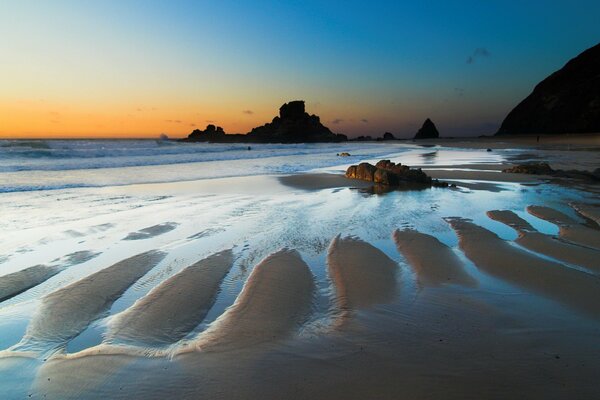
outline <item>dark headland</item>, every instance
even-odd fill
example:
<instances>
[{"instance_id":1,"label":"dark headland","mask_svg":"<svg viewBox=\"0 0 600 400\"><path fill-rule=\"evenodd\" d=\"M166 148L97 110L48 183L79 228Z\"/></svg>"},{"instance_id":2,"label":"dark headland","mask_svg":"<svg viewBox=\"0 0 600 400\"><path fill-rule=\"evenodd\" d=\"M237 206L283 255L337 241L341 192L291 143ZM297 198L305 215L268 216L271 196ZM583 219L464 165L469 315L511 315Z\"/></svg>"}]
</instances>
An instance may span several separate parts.
<instances>
[{"instance_id":1,"label":"dark headland","mask_svg":"<svg viewBox=\"0 0 600 400\"><path fill-rule=\"evenodd\" d=\"M504 120L497 134L501 135L510 134L552 134L575 133L600 133L600 44L586 50L571 60L562 68L552 74L537 85L531 94L513 109Z\"/></svg>"}]
</instances>

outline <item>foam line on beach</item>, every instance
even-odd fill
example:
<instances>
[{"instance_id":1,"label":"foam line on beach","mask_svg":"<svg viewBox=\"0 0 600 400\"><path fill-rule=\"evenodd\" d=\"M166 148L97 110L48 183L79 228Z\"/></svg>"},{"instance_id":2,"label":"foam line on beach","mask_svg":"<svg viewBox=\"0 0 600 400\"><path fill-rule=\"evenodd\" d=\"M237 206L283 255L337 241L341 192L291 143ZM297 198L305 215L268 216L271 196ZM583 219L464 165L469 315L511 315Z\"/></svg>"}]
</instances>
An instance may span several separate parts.
<instances>
[{"instance_id":1,"label":"foam line on beach","mask_svg":"<svg viewBox=\"0 0 600 400\"><path fill-rule=\"evenodd\" d=\"M151 345L157 345L174 343L184 337L200 323L205 317L214 303L222 281L232 266L233 260L233 253L230 249L215 254L196 263L184 269L159 285L125 311L117 315L110 321L106 337L108 342L128 341L139 342Z\"/></svg>"},{"instance_id":2,"label":"foam line on beach","mask_svg":"<svg viewBox=\"0 0 600 400\"><path fill-rule=\"evenodd\" d=\"M178 224L173 222L167 222L165 223L159 224L142 229L138 231L129 233L123 240L140 240L147 239L161 235L170 231L176 228Z\"/></svg>"},{"instance_id":3,"label":"foam line on beach","mask_svg":"<svg viewBox=\"0 0 600 400\"><path fill-rule=\"evenodd\" d=\"M592 205L594 204L576 203L570 203L569 205L574 209L580 214L585 217L593 221L600 226L600 204Z\"/></svg>"},{"instance_id":4,"label":"foam line on beach","mask_svg":"<svg viewBox=\"0 0 600 400\"><path fill-rule=\"evenodd\" d=\"M559 236L563 239L576 244L600 250L600 231L583 226L575 220L559 211L545 206L530 206L526 208L529 213L537 217L552 223L559 227Z\"/></svg>"},{"instance_id":5,"label":"foam line on beach","mask_svg":"<svg viewBox=\"0 0 600 400\"><path fill-rule=\"evenodd\" d=\"M167 254L157 251L148 251L120 261L109 267L88 276L67 286L49 294L42 299L41 304L27 328L25 336L21 342L15 346L17 350L33 346L37 348L52 348L61 346L82 331L103 312L107 310L133 283L144 275L160 262Z\"/></svg>"},{"instance_id":6,"label":"foam line on beach","mask_svg":"<svg viewBox=\"0 0 600 400\"><path fill-rule=\"evenodd\" d=\"M403 230L396 230L393 235L394 240L399 251L404 257L415 273L417 277L417 281L423 286L439 286L447 284L452 284L470 287L477 286L477 281L465 272L463 264L457 255L451 249L433 236L422 233L412 229L405 229Z\"/></svg>"},{"instance_id":7,"label":"foam line on beach","mask_svg":"<svg viewBox=\"0 0 600 400\"><path fill-rule=\"evenodd\" d=\"M492 219L503 223L511 227L517 231L519 235L515 242L527 249L548 256L557 260L585 268L596 273L600 273L600 251L585 247L574 245L554 238L536 231L527 222L511 211L505 210L493 210L486 213Z\"/></svg>"},{"instance_id":8,"label":"foam line on beach","mask_svg":"<svg viewBox=\"0 0 600 400\"><path fill-rule=\"evenodd\" d=\"M394 298L397 290L396 281L396 276L398 269L398 265L381 251L368 243L353 237L342 238L338 236L332 242L329 248L327 259L329 275L335 287L337 303L341 310L349 310L368 307L373 305L391 302Z\"/></svg>"},{"instance_id":9,"label":"foam line on beach","mask_svg":"<svg viewBox=\"0 0 600 400\"><path fill-rule=\"evenodd\" d=\"M179 352L185 352L196 349L203 351L229 350L246 347L283 338L293 333L306 319L310 312L315 289L314 279L310 270L297 251L283 249L263 259L254 269L233 305L192 342L190 346L182 348Z\"/></svg>"},{"instance_id":10,"label":"foam line on beach","mask_svg":"<svg viewBox=\"0 0 600 400\"><path fill-rule=\"evenodd\" d=\"M491 275L515 285L562 303L568 306L598 318L600 314L600 279L594 276L536 256L526 251L513 246L501 239L494 233L462 218L447 218L446 220L457 233L459 240L459 246L466 255L478 268Z\"/></svg>"}]
</instances>

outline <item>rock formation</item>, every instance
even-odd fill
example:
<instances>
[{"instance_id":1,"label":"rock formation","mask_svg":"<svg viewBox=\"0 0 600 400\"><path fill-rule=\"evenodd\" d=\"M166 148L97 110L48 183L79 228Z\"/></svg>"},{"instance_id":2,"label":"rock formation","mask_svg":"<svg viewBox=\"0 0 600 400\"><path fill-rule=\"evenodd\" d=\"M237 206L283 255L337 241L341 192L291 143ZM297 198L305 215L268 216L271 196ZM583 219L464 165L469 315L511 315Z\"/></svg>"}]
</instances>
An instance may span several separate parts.
<instances>
[{"instance_id":1,"label":"rock formation","mask_svg":"<svg viewBox=\"0 0 600 400\"><path fill-rule=\"evenodd\" d=\"M414 139L426 139L437 138L439 137L439 133L434 123L428 118L427 118L415 136Z\"/></svg>"},{"instance_id":2,"label":"rock formation","mask_svg":"<svg viewBox=\"0 0 600 400\"><path fill-rule=\"evenodd\" d=\"M357 165L350 166L344 175L349 178L370 181L380 185L396 187L408 184L408 183L417 184L417 186L426 186L447 187L448 183L433 180L420 169L413 169L400 163L396 164L388 160L381 160L374 166L368 163L361 163Z\"/></svg>"},{"instance_id":3,"label":"rock formation","mask_svg":"<svg viewBox=\"0 0 600 400\"><path fill-rule=\"evenodd\" d=\"M571 133L600 133L600 43L582 53L568 62L565 66L542 81L534 88L533 92L512 110L503 122L497 134L533 134L546 133L550 134Z\"/></svg>"},{"instance_id":4,"label":"rock formation","mask_svg":"<svg viewBox=\"0 0 600 400\"><path fill-rule=\"evenodd\" d=\"M199 129L195 129L189 136L188 134L188 139L195 141L204 141L209 142L207 141L216 142L223 141L226 135L224 131L221 127L216 126L212 124L209 124L204 131Z\"/></svg>"},{"instance_id":5,"label":"rock formation","mask_svg":"<svg viewBox=\"0 0 600 400\"><path fill-rule=\"evenodd\" d=\"M396 139L394 135L393 134L389 132L385 132L383 136L383 140L394 140Z\"/></svg>"},{"instance_id":6,"label":"rock formation","mask_svg":"<svg viewBox=\"0 0 600 400\"><path fill-rule=\"evenodd\" d=\"M247 135L247 140L255 142L290 143L313 142L337 142L346 141L347 137L344 135L332 133L330 129L321 124L319 116L311 115L305 112L305 102L301 100L295 100L280 106L279 115L273 118L272 122L253 129Z\"/></svg>"}]
</instances>

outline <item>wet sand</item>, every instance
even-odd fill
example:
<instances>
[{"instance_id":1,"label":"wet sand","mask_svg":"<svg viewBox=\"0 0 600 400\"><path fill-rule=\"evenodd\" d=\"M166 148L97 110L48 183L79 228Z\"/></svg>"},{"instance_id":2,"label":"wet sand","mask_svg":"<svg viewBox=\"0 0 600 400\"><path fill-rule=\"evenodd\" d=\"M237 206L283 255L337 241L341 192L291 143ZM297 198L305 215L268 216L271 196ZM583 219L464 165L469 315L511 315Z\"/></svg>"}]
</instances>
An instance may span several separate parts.
<instances>
[{"instance_id":1,"label":"wet sand","mask_svg":"<svg viewBox=\"0 0 600 400\"><path fill-rule=\"evenodd\" d=\"M115 301L122 293L163 259L166 254L156 251L150 251L121 261L109 267L71 284L44 297L40 306L29 325L25 336L16 349L26 349L30 347L50 349L61 346L83 330Z\"/></svg>"},{"instance_id":2,"label":"wet sand","mask_svg":"<svg viewBox=\"0 0 600 400\"><path fill-rule=\"evenodd\" d=\"M600 250L600 230L591 229L580 224L575 220L563 213L549 207L541 206L530 206L526 208L529 213L539 218L543 219L556 225L559 227L559 233L560 237L570 242Z\"/></svg>"},{"instance_id":3,"label":"wet sand","mask_svg":"<svg viewBox=\"0 0 600 400\"><path fill-rule=\"evenodd\" d=\"M520 236L514 242L532 251L551 257L557 260L576 265L587 269L596 273L600 273L600 251L567 243L536 231L530 224L511 211L507 210L493 210L486 214L492 219L506 224L516 230Z\"/></svg>"},{"instance_id":4,"label":"wet sand","mask_svg":"<svg viewBox=\"0 0 600 400\"><path fill-rule=\"evenodd\" d=\"M461 218L449 218L448 222L458 235L460 247L466 255L477 267L494 276L504 280L516 286L538 293L596 318L600 318L600 278L536 256L512 246L490 231Z\"/></svg>"},{"instance_id":5,"label":"wet sand","mask_svg":"<svg viewBox=\"0 0 600 400\"><path fill-rule=\"evenodd\" d=\"M329 275L335 286L336 297L338 307L343 310L349 310L368 307L378 304L390 302L396 294L397 289L396 276L398 269L398 265L381 251L369 244L359 239L350 237L346 238L337 237L332 242L328 251L327 261Z\"/></svg>"},{"instance_id":6,"label":"wet sand","mask_svg":"<svg viewBox=\"0 0 600 400\"><path fill-rule=\"evenodd\" d=\"M233 263L233 255L231 249L213 255L186 268L159 285L132 306L112 319L109 324L106 339L109 343L122 341L148 345L161 345L174 343L184 337L202 321L213 304L221 283Z\"/></svg>"},{"instance_id":7,"label":"wet sand","mask_svg":"<svg viewBox=\"0 0 600 400\"><path fill-rule=\"evenodd\" d=\"M255 267L234 304L192 343L192 348L201 351L221 351L242 348L280 339L292 334L309 315L315 287L312 274L296 250L282 250L267 257ZM184 348L181 352L190 351Z\"/></svg>"},{"instance_id":8,"label":"wet sand","mask_svg":"<svg viewBox=\"0 0 600 400\"><path fill-rule=\"evenodd\" d=\"M469 287L473 287L477 285L477 281L466 273L463 267L463 263L451 249L436 238L430 235L424 234L413 229L395 230L393 237L399 251L405 258L415 273L417 277L418 282L424 286L432 286L434 287L449 284L460 285Z\"/></svg>"}]
</instances>

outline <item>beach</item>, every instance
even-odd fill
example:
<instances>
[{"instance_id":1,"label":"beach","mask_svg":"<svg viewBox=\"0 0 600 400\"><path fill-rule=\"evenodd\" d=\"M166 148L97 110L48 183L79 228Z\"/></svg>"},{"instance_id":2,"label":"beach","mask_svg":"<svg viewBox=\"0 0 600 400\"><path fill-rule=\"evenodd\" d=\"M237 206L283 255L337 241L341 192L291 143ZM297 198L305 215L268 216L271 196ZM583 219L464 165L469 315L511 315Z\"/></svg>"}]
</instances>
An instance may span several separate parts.
<instances>
[{"instance_id":1,"label":"beach","mask_svg":"<svg viewBox=\"0 0 600 400\"><path fill-rule=\"evenodd\" d=\"M145 140L117 141L0 140L0 229L0 395L2 399L196 398L219 399L282 398L292 399L337 398L353 399L492 398L596 398L600 373L600 185L593 181L501 172L517 164L546 161L555 169L592 171L600 166L600 135L572 135L566 140L557 137L489 138L307 144L236 145ZM422 169L428 175L457 186L385 191L373 190L371 183L343 177L348 166L385 159Z\"/></svg>"}]
</instances>

